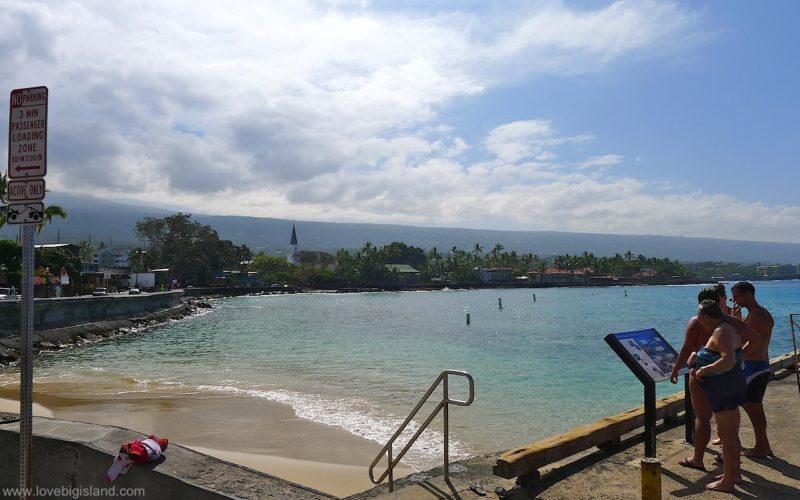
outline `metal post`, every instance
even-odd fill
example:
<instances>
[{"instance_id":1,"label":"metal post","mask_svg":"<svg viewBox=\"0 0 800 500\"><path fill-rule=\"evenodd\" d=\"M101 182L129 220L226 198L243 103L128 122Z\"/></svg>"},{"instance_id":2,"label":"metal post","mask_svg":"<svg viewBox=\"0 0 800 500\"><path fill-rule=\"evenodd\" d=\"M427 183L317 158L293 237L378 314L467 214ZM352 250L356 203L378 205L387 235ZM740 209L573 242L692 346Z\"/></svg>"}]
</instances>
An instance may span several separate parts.
<instances>
[{"instance_id":1,"label":"metal post","mask_svg":"<svg viewBox=\"0 0 800 500\"><path fill-rule=\"evenodd\" d=\"M656 392L654 383L644 384L644 404L645 430L644 434L645 444L645 456L654 458L656 455L656 434L655 430L656 424L656 413L655 409L656 403Z\"/></svg>"},{"instance_id":2,"label":"metal post","mask_svg":"<svg viewBox=\"0 0 800 500\"><path fill-rule=\"evenodd\" d=\"M798 356L796 340L795 333L795 317L798 314L790 314L790 324L793 344L794 362L796 377L797 379L798 389L800 392L800 364L798 364Z\"/></svg>"},{"instance_id":3,"label":"metal post","mask_svg":"<svg viewBox=\"0 0 800 500\"><path fill-rule=\"evenodd\" d=\"M689 444L693 444L694 423L695 417L691 397L689 383L689 375L688 373L684 375L685 409L685 441Z\"/></svg>"},{"instance_id":4,"label":"metal post","mask_svg":"<svg viewBox=\"0 0 800 500\"><path fill-rule=\"evenodd\" d=\"M449 482L449 404L448 406L449 397L448 382L449 376L446 372L443 378L443 409L444 429L443 446L444 450L443 454L444 458L444 480Z\"/></svg>"},{"instance_id":5,"label":"metal post","mask_svg":"<svg viewBox=\"0 0 800 500\"><path fill-rule=\"evenodd\" d=\"M32 337L33 325L33 305L34 233L32 224L23 224L21 231L22 260L21 279L21 329L20 336L21 340L20 379L20 500L29 498L27 494L32 486L32 410L33 356Z\"/></svg>"},{"instance_id":6,"label":"metal post","mask_svg":"<svg viewBox=\"0 0 800 500\"><path fill-rule=\"evenodd\" d=\"M661 469L660 471L661 462L655 458L643 458L640 463L641 469L642 500L661 500Z\"/></svg>"},{"instance_id":7,"label":"metal post","mask_svg":"<svg viewBox=\"0 0 800 500\"><path fill-rule=\"evenodd\" d=\"M392 446L389 446L387 453L389 473L388 475L389 485L389 492L393 492L393 475L392 452Z\"/></svg>"}]
</instances>

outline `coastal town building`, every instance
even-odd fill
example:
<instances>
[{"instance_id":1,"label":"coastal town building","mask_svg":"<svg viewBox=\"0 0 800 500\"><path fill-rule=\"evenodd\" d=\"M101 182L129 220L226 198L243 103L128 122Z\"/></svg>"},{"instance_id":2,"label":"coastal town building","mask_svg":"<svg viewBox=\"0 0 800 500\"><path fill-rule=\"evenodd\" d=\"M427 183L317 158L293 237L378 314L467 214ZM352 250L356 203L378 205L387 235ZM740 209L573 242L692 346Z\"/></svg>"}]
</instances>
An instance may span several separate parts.
<instances>
[{"instance_id":1,"label":"coastal town building","mask_svg":"<svg viewBox=\"0 0 800 500\"><path fill-rule=\"evenodd\" d=\"M658 273L655 269L649 268L645 268L634 274L634 277L641 278L652 278L658 275Z\"/></svg>"},{"instance_id":2,"label":"coastal town building","mask_svg":"<svg viewBox=\"0 0 800 500\"><path fill-rule=\"evenodd\" d=\"M398 273L401 286L402 285L415 285L420 283L420 271L409 265L405 264L385 264L384 267L394 272Z\"/></svg>"},{"instance_id":3,"label":"coastal town building","mask_svg":"<svg viewBox=\"0 0 800 500\"><path fill-rule=\"evenodd\" d=\"M481 282L487 284L506 284L513 281L511 274L514 268L506 267L495 267L491 268L478 268L478 277Z\"/></svg>"},{"instance_id":4,"label":"coastal town building","mask_svg":"<svg viewBox=\"0 0 800 500\"><path fill-rule=\"evenodd\" d=\"M550 268L542 271L530 271L528 275L532 282L544 284L570 284L585 283L591 271L587 269L570 270L566 270L554 268Z\"/></svg>"},{"instance_id":5,"label":"coastal town building","mask_svg":"<svg viewBox=\"0 0 800 500\"><path fill-rule=\"evenodd\" d=\"M117 269L122 268L131 268L130 257L130 249L104 249L93 254L91 263L99 268L113 268Z\"/></svg>"},{"instance_id":6,"label":"coastal town building","mask_svg":"<svg viewBox=\"0 0 800 500\"><path fill-rule=\"evenodd\" d=\"M64 250L72 254L77 257L81 256L80 255L80 246L74 244L68 243L58 243L54 244L42 244L34 245L34 249L49 250Z\"/></svg>"},{"instance_id":7,"label":"coastal town building","mask_svg":"<svg viewBox=\"0 0 800 500\"><path fill-rule=\"evenodd\" d=\"M798 275L798 265L763 265L761 266L757 266L756 273L758 277L769 279L789 279L796 278Z\"/></svg>"}]
</instances>

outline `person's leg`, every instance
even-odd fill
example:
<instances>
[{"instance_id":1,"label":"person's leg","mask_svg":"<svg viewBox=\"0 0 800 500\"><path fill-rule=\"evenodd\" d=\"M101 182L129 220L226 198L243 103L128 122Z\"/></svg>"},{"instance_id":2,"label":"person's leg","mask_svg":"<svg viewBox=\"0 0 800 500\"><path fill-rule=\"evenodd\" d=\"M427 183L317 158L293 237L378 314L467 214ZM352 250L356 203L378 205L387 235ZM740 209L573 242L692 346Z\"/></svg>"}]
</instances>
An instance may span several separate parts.
<instances>
[{"instance_id":1,"label":"person's leg","mask_svg":"<svg viewBox=\"0 0 800 500\"><path fill-rule=\"evenodd\" d=\"M722 444L722 448L724 464L723 473L718 479L706 485L706 489L733 493L735 491L734 484L741 481L740 468L740 445L738 435L739 425L739 410L737 409L718 412L714 414Z\"/></svg>"},{"instance_id":2,"label":"person's leg","mask_svg":"<svg viewBox=\"0 0 800 500\"><path fill-rule=\"evenodd\" d=\"M762 403L758 403L748 402L744 404L744 408L753 426L755 437L755 445L751 448L746 448L742 450L743 454L750 457L767 457L773 454L767 435L767 422Z\"/></svg>"},{"instance_id":3,"label":"person's leg","mask_svg":"<svg viewBox=\"0 0 800 500\"><path fill-rule=\"evenodd\" d=\"M693 407L695 413L694 440L694 452L691 461L694 465L704 466L704 455L708 445L711 435L711 427L710 423L712 415L712 410L704 391L693 377L690 381L690 394Z\"/></svg>"}]
</instances>

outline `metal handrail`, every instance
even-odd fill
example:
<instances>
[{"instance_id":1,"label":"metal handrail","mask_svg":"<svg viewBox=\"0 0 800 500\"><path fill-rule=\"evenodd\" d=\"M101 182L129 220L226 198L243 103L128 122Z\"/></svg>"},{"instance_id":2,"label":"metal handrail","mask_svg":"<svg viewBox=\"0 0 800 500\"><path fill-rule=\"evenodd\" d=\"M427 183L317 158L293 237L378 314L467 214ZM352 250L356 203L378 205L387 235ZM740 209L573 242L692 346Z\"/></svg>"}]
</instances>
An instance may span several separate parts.
<instances>
[{"instance_id":1,"label":"metal handrail","mask_svg":"<svg viewBox=\"0 0 800 500\"><path fill-rule=\"evenodd\" d=\"M800 324L797 324L795 317L800 315L800 314L790 314L790 324L793 344L794 358L795 371L797 380L798 387L798 391L800 391L800 363L798 360L798 355L795 331L796 325L800 330Z\"/></svg>"},{"instance_id":2,"label":"metal handrail","mask_svg":"<svg viewBox=\"0 0 800 500\"><path fill-rule=\"evenodd\" d=\"M444 434L443 446L444 454L444 480L449 482L449 405L468 406L474 401L474 379L469 373L455 370L444 370L436 379L416 406L372 462L369 468L369 477L373 484L380 484L388 475L389 481L389 492L393 491L393 470L419 436L436 416L443 408ZM441 382L443 389L443 395L442 399L428 417L420 426L416 433L405 445L396 458L392 459L392 449L395 442ZM469 398L465 401L450 399L448 389L448 375L457 375L467 378L469 385ZM379 478L375 479L374 474L374 468L384 455L387 455L387 468Z\"/></svg>"}]
</instances>

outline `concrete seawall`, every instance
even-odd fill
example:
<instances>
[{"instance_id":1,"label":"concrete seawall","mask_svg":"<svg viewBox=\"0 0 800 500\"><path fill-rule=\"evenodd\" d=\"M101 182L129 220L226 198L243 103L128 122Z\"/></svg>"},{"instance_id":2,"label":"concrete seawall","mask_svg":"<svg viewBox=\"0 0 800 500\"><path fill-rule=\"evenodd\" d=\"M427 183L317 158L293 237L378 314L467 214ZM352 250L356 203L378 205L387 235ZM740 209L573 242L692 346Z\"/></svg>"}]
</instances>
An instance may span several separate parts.
<instances>
[{"instance_id":1,"label":"concrete seawall","mask_svg":"<svg viewBox=\"0 0 800 500\"><path fill-rule=\"evenodd\" d=\"M111 484L106 482L104 475L122 444L133 439L142 439L147 436L124 428L38 417L33 418L34 434L32 456L33 484L40 489L39 498L118 498L122 496L132 496L130 488L140 488L138 497L171 499L188 498L203 500L230 498L266 498L329 499L334 497L321 492L184 448L175 443L170 443L161 460L145 465L136 465ZM19 484L19 423L14 419L18 415L0 413L0 491L0 497L4 488L16 488Z\"/></svg>"},{"instance_id":2,"label":"concrete seawall","mask_svg":"<svg viewBox=\"0 0 800 500\"><path fill-rule=\"evenodd\" d=\"M138 295L113 295L97 297L79 297L34 299L34 331L40 331L73 326L89 323L142 316L157 311L172 308L179 304L183 295L183 291L173 291ZM19 301L0 301L0 338L19 335L20 331L21 305Z\"/></svg>"}]
</instances>

